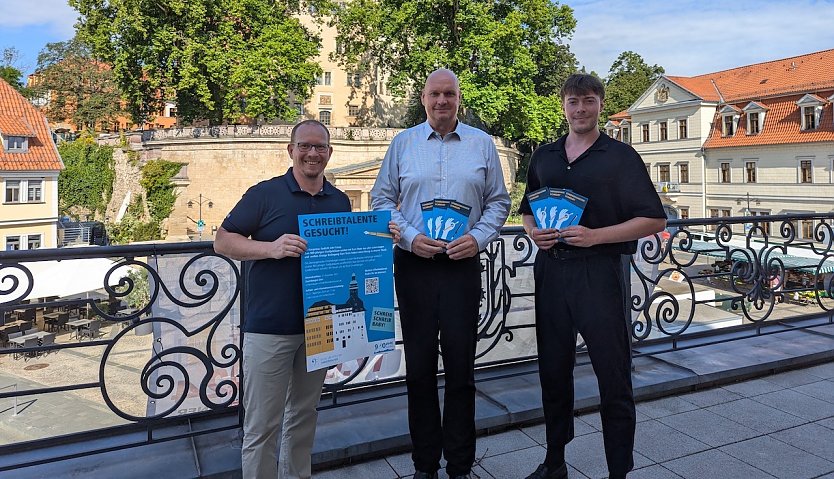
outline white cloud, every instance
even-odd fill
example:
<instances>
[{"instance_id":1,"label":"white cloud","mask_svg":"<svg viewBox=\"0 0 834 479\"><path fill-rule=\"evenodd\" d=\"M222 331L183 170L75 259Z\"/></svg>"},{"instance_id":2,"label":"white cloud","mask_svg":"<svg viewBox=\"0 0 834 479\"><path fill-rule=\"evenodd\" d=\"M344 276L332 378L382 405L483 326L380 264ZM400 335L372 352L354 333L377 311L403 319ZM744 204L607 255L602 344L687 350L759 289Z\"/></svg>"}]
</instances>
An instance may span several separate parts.
<instances>
[{"instance_id":1,"label":"white cloud","mask_svg":"<svg viewBox=\"0 0 834 479\"><path fill-rule=\"evenodd\" d=\"M73 33L73 26L78 16L77 12L68 5L67 0L28 0L23 7L24 0L0 0L0 12L4 12L0 17L0 29L9 28L44 27L56 36L63 37L71 37Z\"/></svg>"},{"instance_id":2,"label":"white cloud","mask_svg":"<svg viewBox=\"0 0 834 479\"><path fill-rule=\"evenodd\" d=\"M578 25L570 44L581 65L604 76L621 51L631 50L639 54L649 63L663 66L668 74L690 76L771 60L809 53L834 47L834 29L831 24L834 13L834 1L799 0L794 2L742 0L723 2L645 0L639 3L621 0L568 2L575 10Z\"/></svg>"}]
</instances>

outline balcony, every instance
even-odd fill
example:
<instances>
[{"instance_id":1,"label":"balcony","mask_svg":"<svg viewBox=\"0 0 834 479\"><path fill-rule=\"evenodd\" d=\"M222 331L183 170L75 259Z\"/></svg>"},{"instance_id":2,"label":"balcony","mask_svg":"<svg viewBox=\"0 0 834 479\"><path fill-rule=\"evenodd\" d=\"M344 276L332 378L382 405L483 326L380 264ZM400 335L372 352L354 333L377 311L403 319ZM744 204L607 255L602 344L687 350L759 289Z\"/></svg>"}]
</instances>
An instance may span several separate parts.
<instances>
[{"instance_id":1,"label":"balcony","mask_svg":"<svg viewBox=\"0 0 834 479\"><path fill-rule=\"evenodd\" d=\"M239 292L247 286L239 264L214 254L210 242L132 246L72 248L0 253L0 306L8 323L31 319L40 330L65 311L79 328L55 326L54 344L17 347L5 338L0 360L0 477L18 478L83 474L87 477L233 477L240 465L238 364L241 352ZM623 260L631 275L631 322L635 390L638 400L637 477L738 477L794 477L797 470L815 478L834 472L834 387L834 300L831 213L669 221L673 235L663 241L659 235L641 241L637 255ZM482 302L477 359L477 425L480 433L503 432L479 439L479 473L483 477L525 477L543 457L543 435L533 326L532 269L535 248L520 228L509 227L482 255L484 298ZM410 467L403 378L404 365L396 352L331 369L322 398L314 461L322 477L367 477L378 466L382 477L406 476ZM567 451L573 477L604 477L596 384L580 338L576 374L577 437ZM84 260L107 261L110 266L61 269L59 265ZM804 239L794 225L814 220L814 238ZM95 334L80 327L85 320L100 322ZM733 232L745 223L753 224L744 236ZM64 288L56 299L49 287ZM89 271L98 276L87 285Z\"/></svg>"}]
</instances>

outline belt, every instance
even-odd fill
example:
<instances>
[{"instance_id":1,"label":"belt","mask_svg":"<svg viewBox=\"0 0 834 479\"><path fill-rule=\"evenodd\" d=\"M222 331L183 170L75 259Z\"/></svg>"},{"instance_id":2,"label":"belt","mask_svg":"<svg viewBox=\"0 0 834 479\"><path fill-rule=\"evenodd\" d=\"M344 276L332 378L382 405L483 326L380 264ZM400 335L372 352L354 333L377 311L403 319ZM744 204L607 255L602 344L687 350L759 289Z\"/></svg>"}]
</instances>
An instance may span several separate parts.
<instances>
[{"instance_id":1,"label":"belt","mask_svg":"<svg viewBox=\"0 0 834 479\"><path fill-rule=\"evenodd\" d=\"M544 251L548 254L548 256L556 260L568 260L581 258L598 255L599 253L594 250L585 248L575 249L561 249L553 247Z\"/></svg>"}]
</instances>

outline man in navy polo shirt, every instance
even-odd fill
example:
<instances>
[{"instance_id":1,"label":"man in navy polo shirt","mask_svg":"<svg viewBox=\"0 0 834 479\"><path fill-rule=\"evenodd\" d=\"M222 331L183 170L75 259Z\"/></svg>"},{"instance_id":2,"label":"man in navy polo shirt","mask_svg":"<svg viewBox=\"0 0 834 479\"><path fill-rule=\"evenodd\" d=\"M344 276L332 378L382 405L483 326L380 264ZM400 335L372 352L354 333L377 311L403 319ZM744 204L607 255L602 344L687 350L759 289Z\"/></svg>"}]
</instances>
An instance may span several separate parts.
<instances>
[{"instance_id":1,"label":"man in navy polo shirt","mask_svg":"<svg viewBox=\"0 0 834 479\"><path fill-rule=\"evenodd\" d=\"M328 129L316 120L305 120L293 128L288 149L293 165L284 175L261 182L249 189L227 217L218 231L214 245L216 252L234 259L252 262L248 272L242 365L244 381L242 401L245 412L243 428L242 463L243 477L248 479L311 478L311 452L315 431L318 404L326 370L306 372L301 264L300 257L306 249L306 241L299 236L298 215L319 213L350 212L351 206L348 197L324 179L324 170L332 153Z\"/></svg>"}]
</instances>

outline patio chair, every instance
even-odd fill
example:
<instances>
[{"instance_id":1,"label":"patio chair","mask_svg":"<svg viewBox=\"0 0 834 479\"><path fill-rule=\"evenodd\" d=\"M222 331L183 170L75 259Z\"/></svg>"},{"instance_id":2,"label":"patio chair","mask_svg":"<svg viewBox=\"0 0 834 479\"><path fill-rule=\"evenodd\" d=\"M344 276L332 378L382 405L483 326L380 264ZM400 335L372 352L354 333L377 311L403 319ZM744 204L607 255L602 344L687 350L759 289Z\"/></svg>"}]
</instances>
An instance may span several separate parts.
<instances>
[{"instance_id":1,"label":"patio chair","mask_svg":"<svg viewBox=\"0 0 834 479\"><path fill-rule=\"evenodd\" d=\"M19 327L21 331L25 331L31 329L32 327L32 322L27 321L19 324Z\"/></svg>"},{"instance_id":2,"label":"patio chair","mask_svg":"<svg viewBox=\"0 0 834 479\"><path fill-rule=\"evenodd\" d=\"M11 326L3 327L0 331L0 342L3 347L7 347L9 339L11 339L11 334L18 333L20 332L18 326L14 325L15 326ZM22 334L17 334L18 337Z\"/></svg>"},{"instance_id":3,"label":"patio chair","mask_svg":"<svg viewBox=\"0 0 834 479\"><path fill-rule=\"evenodd\" d=\"M99 320L93 320L88 326L82 327L79 331L79 336L89 336L91 339L100 337L101 331L100 333L101 321Z\"/></svg>"},{"instance_id":4,"label":"patio chair","mask_svg":"<svg viewBox=\"0 0 834 479\"><path fill-rule=\"evenodd\" d=\"M55 344L55 337L56 337L55 333L51 333L43 336L40 345L43 347L47 346L51 346ZM38 354L46 355L54 351L52 350L46 350Z\"/></svg>"},{"instance_id":5,"label":"patio chair","mask_svg":"<svg viewBox=\"0 0 834 479\"><path fill-rule=\"evenodd\" d=\"M38 346L38 338L27 338L22 345L18 345L18 348L33 348ZM18 359L22 354L24 357L24 361L35 354L30 352L26 353L19 353L15 352L14 355L14 359Z\"/></svg>"},{"instance_id":6,"label":"patio chair","mask_svg":"<svg viewBox=\"0 0 834 479\"><path fill-rule=\"evenodd\" d=\"M55 323L55 328L58 332L62 329L68 329L67 323L69 320L69 312L60 312Z\"/></svg>"},{"instance_id":7,"label":"patio chair","mask_svg":"<svg viewBox=\"0 0 834 479\"><path fill-rule=\"evenodd\" d=\"M24 331L24 335L28 335L37 333L38 331L39 333L39 329L35 328L31 328Z\"/></svg>"}]
</instances>

